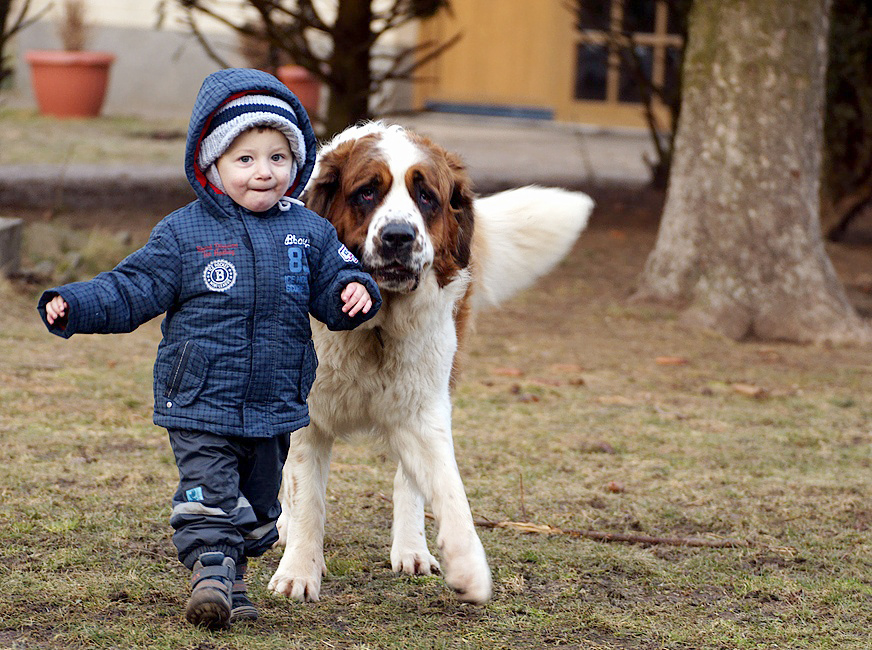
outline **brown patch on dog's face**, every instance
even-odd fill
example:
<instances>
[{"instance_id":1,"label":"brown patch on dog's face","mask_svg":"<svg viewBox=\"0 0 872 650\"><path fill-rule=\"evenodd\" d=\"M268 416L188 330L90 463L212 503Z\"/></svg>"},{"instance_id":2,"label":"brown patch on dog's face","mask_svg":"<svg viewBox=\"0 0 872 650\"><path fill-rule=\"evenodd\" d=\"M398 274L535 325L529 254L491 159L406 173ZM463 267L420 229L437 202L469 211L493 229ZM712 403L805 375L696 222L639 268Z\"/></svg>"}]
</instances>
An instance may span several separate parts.
<instances>
[{"instance_id":1,"label":"brown patch on dog's face","mask_svg":"<svg viewBox=\"0 0 872 650\"><path fill-rule=\"evenodd\" d=\"M302 198L309 208L330 221L336 230L340 240L357 258L362 260L370 219L383 200L391 185L392 180L383 156L377 147L378 135L368 135L342 144L324 154L319 162L318 176L312 181Z\"/></svg>"},{"instance_id":2,"label":"brown patch on dog's face","mask_svg":"<svg viewBox=\"0 0 872 650\"><path fill-rule=\"evenodd\" d=\"M428 154L425 162L411 167L406 174L406 186L426 223L434 250L434 268L439 286L444 286L453 279L457 272L469 266L474 225L473 198L470 179L465 167L459 157L446 151L425 137L414 134L411 139Z\"/></svg>"}]
</instances>

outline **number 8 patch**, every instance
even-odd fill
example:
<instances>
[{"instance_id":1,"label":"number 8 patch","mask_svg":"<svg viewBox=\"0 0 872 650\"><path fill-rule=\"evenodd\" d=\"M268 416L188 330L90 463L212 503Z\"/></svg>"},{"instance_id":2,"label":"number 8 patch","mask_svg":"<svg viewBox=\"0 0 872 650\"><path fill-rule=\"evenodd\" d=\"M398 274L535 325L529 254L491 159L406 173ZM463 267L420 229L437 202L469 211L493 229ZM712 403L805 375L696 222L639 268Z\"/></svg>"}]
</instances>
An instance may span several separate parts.
<instances>
[{"instance_id":1,"label":"number 8 patch","mask_svg":"<svg viewBox=\"0 0 872 650\"><path fill-rule=\"evenodd\" d=\"M302 248L297 246L290 246L287 250L289 261L289 269L291 273L298 274L308 274L309 272L307 262L307 258Z\"/></svg>"}]
</instances>

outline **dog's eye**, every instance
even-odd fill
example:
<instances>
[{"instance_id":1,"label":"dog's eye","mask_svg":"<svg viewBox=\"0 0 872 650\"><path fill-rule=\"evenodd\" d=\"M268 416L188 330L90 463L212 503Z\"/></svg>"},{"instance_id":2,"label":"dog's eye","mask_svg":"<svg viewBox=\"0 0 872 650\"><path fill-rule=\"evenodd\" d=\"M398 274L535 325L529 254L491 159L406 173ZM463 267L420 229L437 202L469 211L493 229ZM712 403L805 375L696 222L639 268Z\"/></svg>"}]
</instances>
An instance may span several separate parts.
<instances>
[{"instance_id":1,"label":"dog's eye","mask_svg":"<svg viewBox=\"0 0 872 650\"><path fill-rule=\"evenodd\" d=\"M419 187L418 192L418 197L421 204L426 207L433 207L437 205L437 201L435 195L431 192L423 187Z\"/></svg>"},{"instance_id":2,"label":"dog's eye","mask_svg":"<svg viewBox=\"0 0 872 650\"><path fill-rule=\"evenodd\" d=\"M362 187L355 192L352 199L354 203L360 206L364 206L372 204L375 200L377 195L377 188L371 184Z\"/></svg>"}]
</instances>

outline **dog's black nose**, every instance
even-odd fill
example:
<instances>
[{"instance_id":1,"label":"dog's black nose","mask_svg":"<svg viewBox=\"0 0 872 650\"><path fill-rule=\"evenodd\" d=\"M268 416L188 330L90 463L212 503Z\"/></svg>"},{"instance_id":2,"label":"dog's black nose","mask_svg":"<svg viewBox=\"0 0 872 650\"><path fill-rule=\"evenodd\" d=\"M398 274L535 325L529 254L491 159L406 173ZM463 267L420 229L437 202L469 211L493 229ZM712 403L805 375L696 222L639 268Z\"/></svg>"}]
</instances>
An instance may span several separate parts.
<instances>
[{"instance_id":1,"label":"dog's black nose","mask_svg":"<svg viewBox=\"0 0 872 650\"><path fill-rule=\"evenodd\" d=\"M406 253L410 251L416 236L415 228L410 224L402 222L390 222L384 226L381 233L381 237L383 248L383 254L388 255L398 255Z\"/></svg>"}]
</instances>

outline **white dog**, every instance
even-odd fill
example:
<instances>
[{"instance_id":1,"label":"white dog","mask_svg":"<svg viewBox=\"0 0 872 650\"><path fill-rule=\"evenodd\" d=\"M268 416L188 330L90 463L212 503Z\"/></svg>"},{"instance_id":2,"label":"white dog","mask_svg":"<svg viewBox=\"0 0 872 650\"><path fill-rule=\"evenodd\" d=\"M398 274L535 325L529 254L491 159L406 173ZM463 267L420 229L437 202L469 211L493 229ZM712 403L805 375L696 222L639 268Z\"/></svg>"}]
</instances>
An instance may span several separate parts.
<instances>
[{"instance_id":1,"label":"white dog","mask_svg":"<svg viewBox=\"0 0 872 650\"><path fill-rule=\"evenodd\" d=\"M394 483L391 562L394 572L429 574L441 568L425 541L425 503L431 506L438 526L437 542L444 579L463 602L484 603L492 596L492 580L484 550L477 534L455 458L452 436L450 391L459 347L474 309L496 304L532 283L565 256L584 227L594 204L587 195L556 189L527 187L475 199L462 161L425 138L399 127L376 122L346 129L323 148L305 196L308 206L331 221L343 242L374 277L383 293L383 305L377 316L353 332L331 332L313 320L313 334L319 361L316 380L308 400L312 424L293 434L283 478L279 530L286 549L268 588L298 600L318 601L326 568L323 552L327 479L334 439L362 432L381 438L400 460Z\"/></svg>"}]
</instances>

